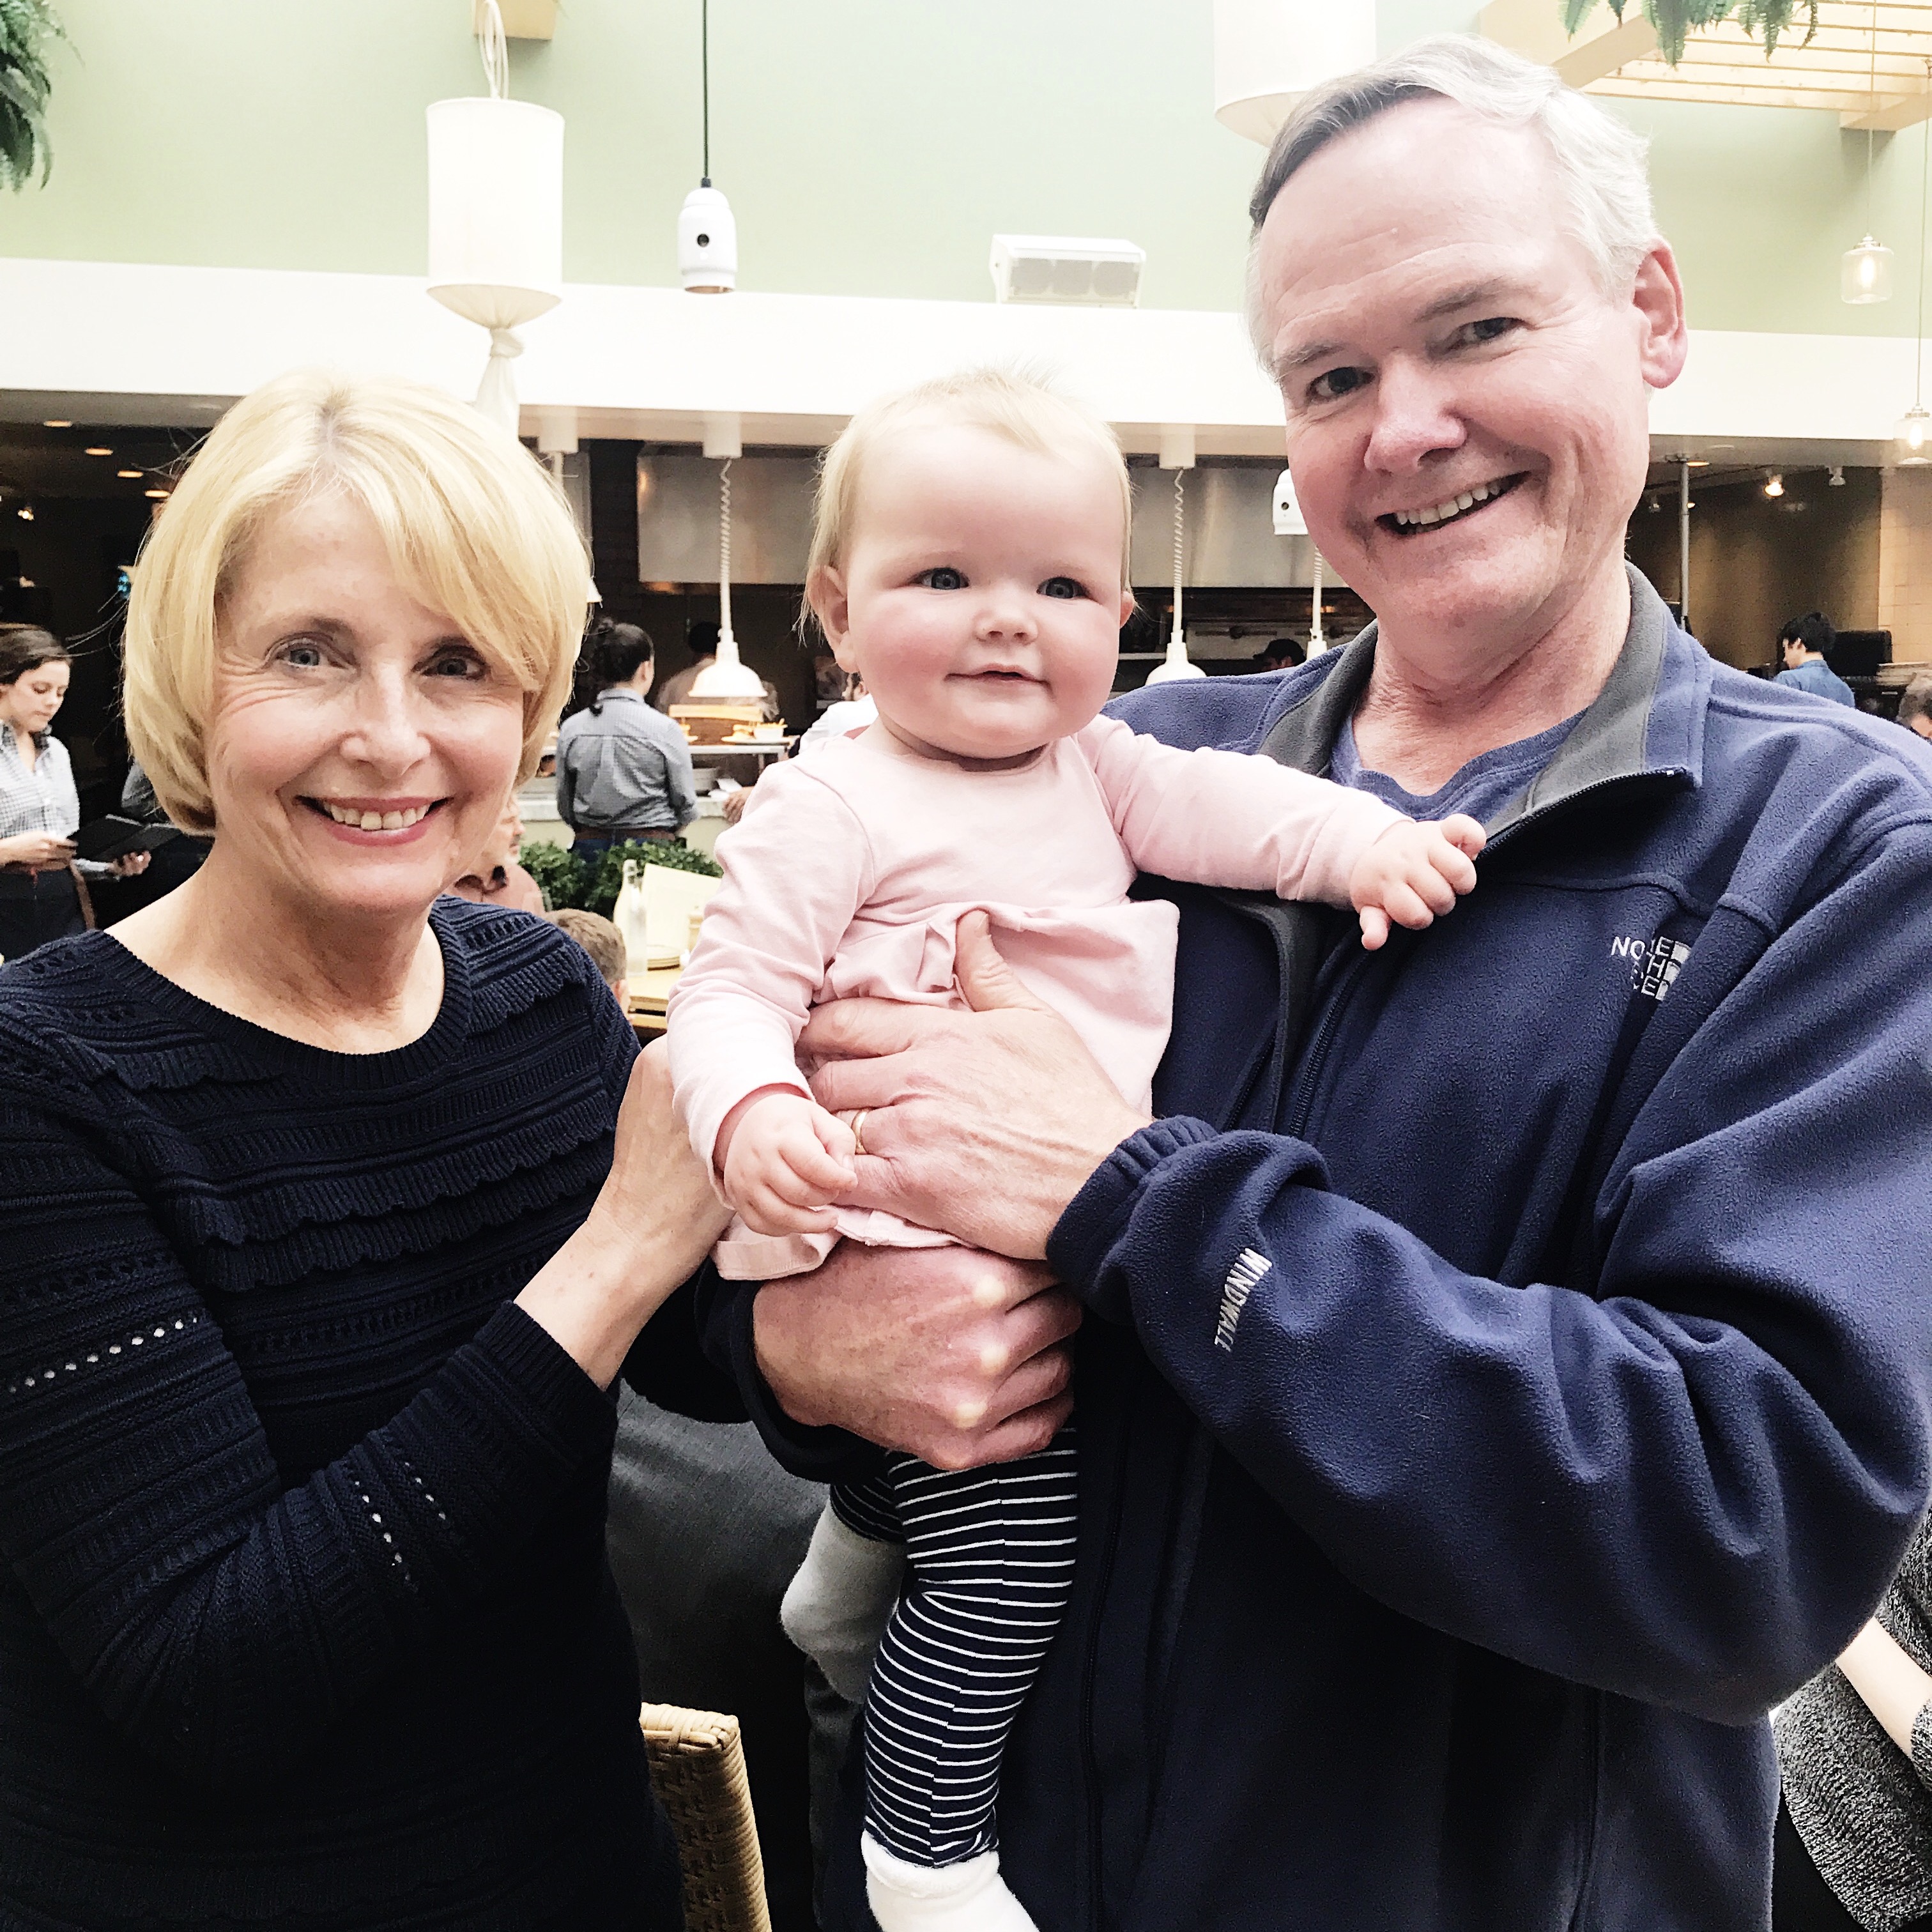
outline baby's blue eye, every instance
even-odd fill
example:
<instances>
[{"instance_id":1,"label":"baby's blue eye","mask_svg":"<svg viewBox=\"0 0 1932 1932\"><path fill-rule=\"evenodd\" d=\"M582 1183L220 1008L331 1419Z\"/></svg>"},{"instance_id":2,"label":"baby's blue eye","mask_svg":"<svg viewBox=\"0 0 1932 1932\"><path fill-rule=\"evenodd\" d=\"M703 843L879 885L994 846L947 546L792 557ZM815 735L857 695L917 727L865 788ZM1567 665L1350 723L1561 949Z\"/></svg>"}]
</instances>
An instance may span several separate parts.
<instances>
[{"instance_id":1,"label":"baby's blue eye","mask_svg":"<svg viewBox=\"0 0 1932 1932\"><path fill-rule=\"evenodd\" d=\"M967 587L967 580L963 572L952 566L938 566L921 573L915 580L916 583L935 590L944 591L960 590Z\"/></svg>"},{"instance_id":2,"label":"baby's blue eye","mask_svg":"<svg viewBox=\"0 0 1932 1932\"><path fill-rule=\"evenodd\" d=\"M1040 594L1049 598L1076 601L1085 598L1088 594L1084 586L1075 579L1065 576L1058 576L1048 580L1040 586Z\"/></svg>"}]
</instances>

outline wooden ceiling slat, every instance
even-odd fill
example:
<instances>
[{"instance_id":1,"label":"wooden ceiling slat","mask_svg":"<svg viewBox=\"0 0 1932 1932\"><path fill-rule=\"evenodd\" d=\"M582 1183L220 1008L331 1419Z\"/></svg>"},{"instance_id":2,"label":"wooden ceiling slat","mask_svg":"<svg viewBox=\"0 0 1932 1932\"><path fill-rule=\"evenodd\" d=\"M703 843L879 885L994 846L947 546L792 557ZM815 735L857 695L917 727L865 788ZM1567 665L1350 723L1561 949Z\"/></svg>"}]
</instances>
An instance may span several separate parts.
<instances>
[{"instance_id":1,"label":"wooden ceiling slat","mask_svg":"<svg viewBox=\"0 0 1932 1932\"><path fill-rule=\"evenodd\" d=\"M1690 35L1683 60L1674 70L1649 52L1586 82L1587 91L1613 96L1808 109L1837 112L1846 127L1900 128L1932 116L1932 84L1927 64L1932 58L1932 0L1822 0L1816 28L1808 43L1801 31L1785 35L1772 55L1732 21ZM1611 16L1604 12L1571 46L1578 51L1604 37Z\"/></svg>"}]
</instances>

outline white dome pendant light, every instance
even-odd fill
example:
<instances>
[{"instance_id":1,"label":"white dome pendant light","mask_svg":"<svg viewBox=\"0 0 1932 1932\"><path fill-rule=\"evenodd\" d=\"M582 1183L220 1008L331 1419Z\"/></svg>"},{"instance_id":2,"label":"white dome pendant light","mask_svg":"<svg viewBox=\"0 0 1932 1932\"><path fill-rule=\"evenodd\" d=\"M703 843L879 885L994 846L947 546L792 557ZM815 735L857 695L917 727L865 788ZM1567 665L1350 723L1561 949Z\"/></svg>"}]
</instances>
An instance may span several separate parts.
<instances>
[{"instance_id":1,"label":"white dome pendant light","mask_svg":"<svg viewBox=\"0 0 1932 1932\"><path fill-rule=\"evenodd\" d=\"M1150 670L1146 680L1149 684L1205 676L1204 670L1189 660L1183 622L1183 590L1184 546L1184 488L1186 466L1175 469L1174 517L1174 600L1172 628L1165 658ZM1192 448L1188 452L1188 464L1192 465Z\"/></svg>"},{"instance_id":2,"label":"white dome pendant light","mask_svg":"<svg viewBox=\"0 0 1932 1932\"><path fill-rule=\"evenodd\" d=\"M679 216L677 231L679 270L682 285L686 292L709 294L730 292L736 285L737 254L735 220L727 197L712 185L710 178L709 134L708 0L702 0L700 33L702 118L702 171L700 184L687 196Z\"/></svg>"},{"instance_id":3,"label":"white dome pendant light","mask_svg":"<svg viewBox=\"0 0 1932 1932\"><path fill-rule=\"evenodd\" d=\"M1900 466L1924 466L1932 464L1932 416L1924 406L1922 384L1925 320L1926 268L1928 240L1927 230L1928 186L1932 186L1932 123L1922 123L1922 180L1919 286L1915 332L1915 402L1900 421L1894 430L1894 461ZM1932 86L1932 58L1926 62L1928 86Z\"/></svg>"},{"instance_id":4,"label":"white dome pendant light","mask_svg":"<svg viewBox=\"0 0 1932 1932\"><path fill-rule=\"evenodd\" d=\"M490 94L439 101L428 106L430 295L447 308L490 331L490 355L475 402L479 412L516 435L519 406L511 362L524 351L514 328L548 312L561 300L563 118L549 109L507 98L507 53L498 0L482 0L481 50Z\"/></svg>"},{"instance_id":5,"label":"white dome pendant light","mask_svg":"<svg viewBox=\"0 0 1932 1932\"><path fill-rule=\"evenodd\" d=\"M1214 0L1214 108L1217 121L1232 131L1268 147L1297 99L1310 89L1374 61L1378 48L1375 0Z\"/></svg>"},{"instance_id":6,"label":"white dome pendant light","mask_svg":"<svg viewBox=\"0 0 1932 1932\"><path fill-rule=\"evenodd\" d=\"M700 672L690 687L693 700L764 700L764 682L757 672L742 662L732 625L730 600L731 546L730 461L742 453L737 418L716 418L708 422L704 452L707 457L721 458L719 530L720 568L720 632L715 662Z\"/></svg>"},{"instance_id":7,"label":"white dome pendant light","mask_svg":"<svg viewBox=\"0 0 1932 1932\"><path fill-rule=\"evenodd\" d=\"M1841 298L1846 304L1854 305L1874 304L1890 300L1892 292L1892 250L1876 241L1873 232L1873 175L1874 130L1868 124L1865 176L1867 209L1866 233L1857 246L1845 252L1841 262ZM1869 112L1876 113L1879 106L1876 87L1876 43L1878 8L1875 0L1871 8L1868 84Z\"/></svg>"}]
</instances>

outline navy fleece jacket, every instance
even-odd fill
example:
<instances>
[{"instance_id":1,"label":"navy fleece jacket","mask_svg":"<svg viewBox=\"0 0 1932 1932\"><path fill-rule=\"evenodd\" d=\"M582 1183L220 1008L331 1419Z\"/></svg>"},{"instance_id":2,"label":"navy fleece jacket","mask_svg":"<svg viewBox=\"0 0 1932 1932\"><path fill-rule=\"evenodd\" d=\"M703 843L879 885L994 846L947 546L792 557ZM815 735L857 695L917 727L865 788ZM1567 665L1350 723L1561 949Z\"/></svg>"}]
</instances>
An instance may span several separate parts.
<instances>
[{"instance_id":1,"label":"navy fleece jacket","mask_svg":"<svg viewBox=\"0 0 1932 1932\"><path fill-rule=\"evenodd\" d=\"M1094 1312L1080 1340L1081 1541L1075 1600L1009 1748L999 1816L1006 1874L1049 1931L1762 1932L1777 1780L1764 1712L1837 1653L1877 1600L1927 1498L1932 1395L1932 759L1905 734L1717 667L1634 575L1631 632L1610 682L1544 773L1494 821L1476 892L1435 928L1364 954L1347 918L1322 908L1146 881L1180 906L1180 994L1153 1126L1123 1144L1064 1213L1050 1257ZM1319 772L1369 674L1375 633L1290 674L1154 688L1119 702L1118 715L1168 742L1262 752ZM857 1475L873 1451L780 1415L751 1366L748 1290L710 1286L698 1319L779 1454L809 1474ZM827 1924L867 1927L853 1814L834 1857Z\"/></svg>"}]
</instances>

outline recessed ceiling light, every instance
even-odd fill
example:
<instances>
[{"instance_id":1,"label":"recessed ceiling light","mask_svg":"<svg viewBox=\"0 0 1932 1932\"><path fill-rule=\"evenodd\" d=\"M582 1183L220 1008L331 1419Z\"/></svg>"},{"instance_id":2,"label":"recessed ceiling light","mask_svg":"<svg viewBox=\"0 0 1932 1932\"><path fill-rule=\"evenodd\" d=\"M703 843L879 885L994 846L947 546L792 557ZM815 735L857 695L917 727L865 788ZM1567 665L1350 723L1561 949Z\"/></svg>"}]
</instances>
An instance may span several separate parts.
<instances>
[{"instance_id":1,"label":"recessed ceiling light","mask_svg":"<svg viewBox=\"0 0 1932 1932\"><path fill-rule=\"evenodd\" d=\"M122 468L117 470L117 476L122 478L137 479L145 473L139 468Z\"/></svg>"},{"instance_id":2,"label":"recessed ceiling light","mask_svg":"<svg viewBox=\"0 0 1932 1932\"><path fill-rule=\"evenodd\" d=\"M85 453L91 457L110 457L115 453L111 447L94 446L86 447Z\"/></svg>"},{"instance_id":3,"label":"recessed ceiling light","mask_svg":"<svg viewBox=\"0 0 1932 1932\"><path fill-rule=\"evenodd\" d=\"M46 419L43 426L50 429L64 429L73 426L71 421L68 419Z\"/></svg>"},{"instance_id":4,"label":"recessed ceiling light","mask_svg":"<svg viewBox=\"0 0 1932 1932\"><path fill-rule=\"evenodd\" d=\"M150 488L143 494L151 499L163 500L166 498L170 493L167 490L160 488Z\"/></svg>"}]
</instances>

